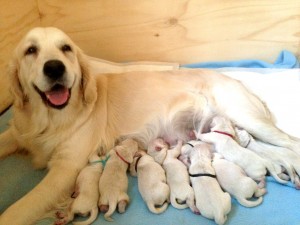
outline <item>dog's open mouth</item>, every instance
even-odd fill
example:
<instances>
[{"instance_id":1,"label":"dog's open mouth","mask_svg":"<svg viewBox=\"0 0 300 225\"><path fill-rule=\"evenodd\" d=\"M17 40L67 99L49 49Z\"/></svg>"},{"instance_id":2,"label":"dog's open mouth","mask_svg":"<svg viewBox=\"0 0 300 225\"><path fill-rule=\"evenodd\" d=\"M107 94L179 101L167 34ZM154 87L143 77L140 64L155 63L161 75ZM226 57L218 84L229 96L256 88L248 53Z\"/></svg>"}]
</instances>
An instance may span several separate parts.
<instances>
[{"instance_id":1,"label":"dog's open mouth","mask_svg":"<svg viewBox=\"0 0 300 225\"><path fill-rule=\"evenodd\" d=\"M56 84L48 91L44 92L40 91L40 89L36 86L34 85L35 90L39 93L44 102L51 107L58 109L62 109L63 108L67 105L71 95L71 90L62 85L58 84Z\"/></svg>"}]
</instances>

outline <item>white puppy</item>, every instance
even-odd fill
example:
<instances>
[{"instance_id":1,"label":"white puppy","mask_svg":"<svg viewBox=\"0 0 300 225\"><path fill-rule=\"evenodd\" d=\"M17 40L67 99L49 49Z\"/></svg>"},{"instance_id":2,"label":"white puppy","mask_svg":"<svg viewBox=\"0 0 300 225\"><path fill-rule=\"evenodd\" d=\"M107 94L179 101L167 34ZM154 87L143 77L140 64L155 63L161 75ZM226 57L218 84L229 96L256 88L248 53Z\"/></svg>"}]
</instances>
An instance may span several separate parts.
<instances>
[{"instance_id":1,"label":"white puppy","mask_svg":"<svg viewBox=\"0 0 300 225\"><path fill-rule=\"evenodd\" d=\"M188 207L196 214L200 214L199 210L195 207L195 200L194 191L190 184L187 168L178 158L181 152L182 145L182 141L180 139L177 145L173 148L166 150L166 156L162 164L163 167L166 173L167 183L170 188L170 201L173 207L179 209L183 209ZM152 156L155 159L157 155L161 155L162 151L168 148L168 145L161 139L155 139L148 148L148 154ZM163 150L158 151L157 149L162 146ZM154 144L158 143L159 145Z\"/></svg>"},{"instance_id":2,"label":"white puppy","mask_svg":"<svg viewBox=\"0 0 300 225\"><path fill-rule=\"evenodd\" d=\"M166 183L166 177L165 172L161 166L156 162L154 160L151 156L147 154L143 151L139 151L139 156L135 157L133 162L130 166L130 175L138 177L138 187L139 191L149 210L153 213L158 214L163 212L167 209L169 200L170 191L169 187Z\"/></svg>"},{"instance_id":3,"label":"white puppy","mask_svg":"<svg viewBox=\"0 0 300 225\"><path fill-rule=\"evenodd\" d=\"M279 166L278 175L281 179L289 180L289 177L294 184L297 189L300 189L300 183L299 179L300 169L300 161L298 158L296 153L288 149L283 149L279 147L264 144L254 139L246 130L235 127L236 136L238 141L240 145L251 150L256 153L263 158L271 160L273 164ZM288 173L288 176L282 172L282 167L284 172Z\"/></svg>"},{"instance_id":4,"label":"white puppy","mask_svg":"<svg viewBox=\"0 0 300 225\"><path fill-rule=\"evenodd\" d=\"M247 176L243 170L237 165L229 161L224 159L220 154L216 153L215 152L213 162L212 164L214 168L216 173L217 179L222 188L229 193L235 197L240 204L246 207L254 207L262 203L263 199L262 195L266 194L266 190L264 187L264 182L262 182L258 185L254 180ZM247 200L250 198L254 196L259 198L254 201Z\"/></svg>"},{"instance_id":5,"label":"white puppy","mask_svg":"<svg viewBox=\"0 0 300 225\"><path fill-rule=\"evenodd\" d=\"M129 166L133 161L134 156L138 150L138 146L137 142L132 139L126 139L117 146L112 149L109 153L110 157L107 162L102 175L99 182L99 193L100 191L99 207L101 212L106 212L104 218L109 221L113 221L114 220L110 217L118 206L118 213L124 213L126 207L129 202L129 197L127 193L128 185L128 180L126 172Z\"/></svg>"},{"instance_id":6,"label":"white puppy","mask_svg":"<svg viewBox=\"0 0 300 225\"><path fill-rule=\"evenodd\" d=\"M240 146L234 139L235 132L230 120L224 117L220 116L215 116L212 121L210 126L211 132L203 134L197 133L196 137L205 142L214 144L215 150L217 152L224 156L224 158L238 165L245 170L246 174L255 180L260 181L264 180L268 169L270 173L278 182L282 183L286 183L288 182L279 178L272 163L269 161L262 158L253 152L247 149Z\"/></svg>"},{"instance_id":7,"label":"white puppy","mask_svg":"<svg viewBox=\"0 0 300 225\"><path fill-rule=\"evenodd\" d=\"M199 141L195 140L191 140L187 142L182 146L181 151L181 153L179 157L179 160L184 163L187 167L189 167L191 163L190 158L191 151L193 150L195 145L199 143Z\"/></svg>"},{"instance_id":8,"label":"white puppy","mask_svg":"<svg viewBox=\"0 0 300 225\"><path fill-rule=\"evenodd\" d=\"M160 138L156 138L148 143L147 153L152 156L155 161L161 165L162 165L167 155L167 152L169 148L169 145L163 140L165 139Z\"/></svg>"},{"instance_id":9,"label":"white puppy","mask_svg":"<svg viewBox=\"0 0 300 225\"><path fill-rule=\"evenodd\" d=\"M214 219L217 224L224 224L227 219L227 215L231 209L231 198L229 194L223 192L219 184L216 179L215 172L211 164L212 158L212 154L209 145L200 141L198 144L196 144L190 156L191 163L189 169L190 179L195 192L196 204L197 207L200 211L201 215L210 219Z\"/></svg>"},{"instance_id":10,"label":"white puppy","mask_svg":"<svg viewBox=\"0 0 300 225\"><path fill-rule=\"evenodd\" d=\"M68 223L68 222L73 220L75 214L79 214L85 216L89 215L90 213L90 217L85 221L79 222L73 222L74 225L86 225L90 224L97 218L98 212L98 208L97 204L99 197L99 193L98 186L103 167L101 162L101 158L98 155L96 150L89 158L89 164L81 170L76 181L75 194L72 196L76 197L68 209L66 214L62 212L57 212L57 217L59 218L55 223L55 225L63 225Z\"/></svg>"}]
</instances>

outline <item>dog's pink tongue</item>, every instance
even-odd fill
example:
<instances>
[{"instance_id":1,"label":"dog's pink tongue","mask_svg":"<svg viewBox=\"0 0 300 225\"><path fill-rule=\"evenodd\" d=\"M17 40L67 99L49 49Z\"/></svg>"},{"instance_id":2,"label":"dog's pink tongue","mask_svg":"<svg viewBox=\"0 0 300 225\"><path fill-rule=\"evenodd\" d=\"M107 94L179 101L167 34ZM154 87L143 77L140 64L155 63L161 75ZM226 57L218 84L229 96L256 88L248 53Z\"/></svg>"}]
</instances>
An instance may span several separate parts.
<instances>
[{"instance_id":1,"label":"dog's pink tongue","mask_svg":"<svg viewBox=\"0 0 300 225\"><path fill-rule=\"evenodd\" d=\"M57 106L65 104L68 101L69 97L69 90L66 88L62 88L62 89L45 92L47 98L52 104Z\"/></svg>"}]
</instances>

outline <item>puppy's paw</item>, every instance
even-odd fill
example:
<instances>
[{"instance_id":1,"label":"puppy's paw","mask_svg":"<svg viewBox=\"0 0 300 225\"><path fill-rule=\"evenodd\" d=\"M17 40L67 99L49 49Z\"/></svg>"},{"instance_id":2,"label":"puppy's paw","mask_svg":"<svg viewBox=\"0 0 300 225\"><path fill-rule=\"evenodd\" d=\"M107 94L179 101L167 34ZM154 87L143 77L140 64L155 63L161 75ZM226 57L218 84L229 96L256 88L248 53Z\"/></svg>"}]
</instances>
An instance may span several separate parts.
<instances>
[{"instance_id":1,"label":"puppy's paw","mask_svg":"<svg viewBox=\"0 0 300 225\"><path fill-rule=\"evenodd\" d=\"M100 212L105 213L108 211L109 207L108 205L100 205L99 208Z\"/></svg>"},{"instance_id":2,"label":"puppy's paw","mask_svg":"<svg viewBox=\"0 0 300 225\"><path fill-rule=\"evenodd\" d=\"M266 184L265 177L264 177L260 179L259 178L258 188L264 188Z\"/></svg>"},{"instance_id":3,"label":"puppy's paw","mask_svg":"<svg viewBox=\"0 0 300 225\"><path fill-rule=\"evenodd\" d=\"M63 219L58 219L60 220L55 221L54 225L64 225L68 223L68 221Z\"/></svg>"},{"instance_id":4,"label":"puppy's paw","mask_svg":"<svg viewBox=\"0 0 300 225\"><path fill-rule=\"evenodd\" d=\"M300 190L300 181L299 176L296 175L294 181L295 188L298 190Z\"/></svg>"},{"instance_id":5,"label":"puppy's paw","mask_svg":"<svg viewBox=\"0 0 300 225\"><path fill-rule=\"evenodd\" d=\"M60 211L58 211L55 213L56 217L56 218L61 219L62 219L66 216L64 212Z\"/></svg>"},{"instance_id":6,"label":"puppy's paw","mask_svg":"<svg viewBox=\"0 0 300 225\"><path fill-rule=\"evenodd\" d=\"M124 213L128 204L128 201L124 200L121 200L118 204L118 212L120 213Z\"/></svg>"},{"instance_id":7,"label":"puppy's paw","mask_svg":"<svg viewBox=\"0 0 300 225\"><path fill-rule=\"evenodd\" d=\"M192 212L197 215L201 215L200 211L197 209Z\"/></svg>"}]
</instances>

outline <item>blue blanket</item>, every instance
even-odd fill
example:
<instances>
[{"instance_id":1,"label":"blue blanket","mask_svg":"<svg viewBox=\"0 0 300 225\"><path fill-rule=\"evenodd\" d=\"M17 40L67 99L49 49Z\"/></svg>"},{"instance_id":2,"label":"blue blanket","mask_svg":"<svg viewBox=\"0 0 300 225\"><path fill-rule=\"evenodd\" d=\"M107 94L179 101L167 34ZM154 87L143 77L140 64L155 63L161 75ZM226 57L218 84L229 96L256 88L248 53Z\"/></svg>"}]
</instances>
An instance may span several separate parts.
<instances>
[{"instance_id":1,"label":"blue blanket","mask_svg":"<svg viewBox=\"0 0 300 225\"><path fill-rule=\"evenodd\" d=\"M226 224L231 225L251 225L255 224L264 225L300 225L300 214L298 211L298 204L300 201L300 192L293 188L291 184L286 186L276 183L272 178L268 177L267 182L267 188L268 192L264 197L263 203L257 207L253 208L246 208L237 203L235 199L232 199L232 209L228 217ZM208 225L216 224L213 221L192 213L189 209L179 210L170 206L165 213L159 215L155 215L149 212L138 191L137 180L135 177L128 176L129 180L129 186L128 190L131 201L125 214L113 213L114 222L108 222L104 220L102 214L99 215L97 220L92 224L109 225L107 224L126 225L193 225L195 224ZM46 170L34 170L31 166L29 156L13 155L0 161L0 213L4 211L8 206L16 201L34 187L44 177L47 172ZM273 65L259 60L244 60L232 62L226 62L204 63L183 65L190 68L201 67L213 68L226 67L242 67L293 68L299 67L299 63L294 55L284 50ZM6 129L8 120L11 116L11 112L9 111L0 117L0 132ZM45 225L52 224L54 220L46 219L36 224Z\"/></svg>"},{"instance_id":2,"label":"blue blanket","mask_svg":"<svg viewBox=\"0 0 300 225\"><path fill-rule=\"evenodd\" d=\"M189 64L183 65L183 67L192 68L209 68L213 69L218 68L231 67L238 68L236 67L243 68L269 68L282 69L286 69L299 68L299 62L294 54L286 50L285 50L281 52L280 52L275 62L274 63L270 63L260 60L252 59L248 59L235 61L213 62L205 62Z\"/></svg>"}]
</instances>

